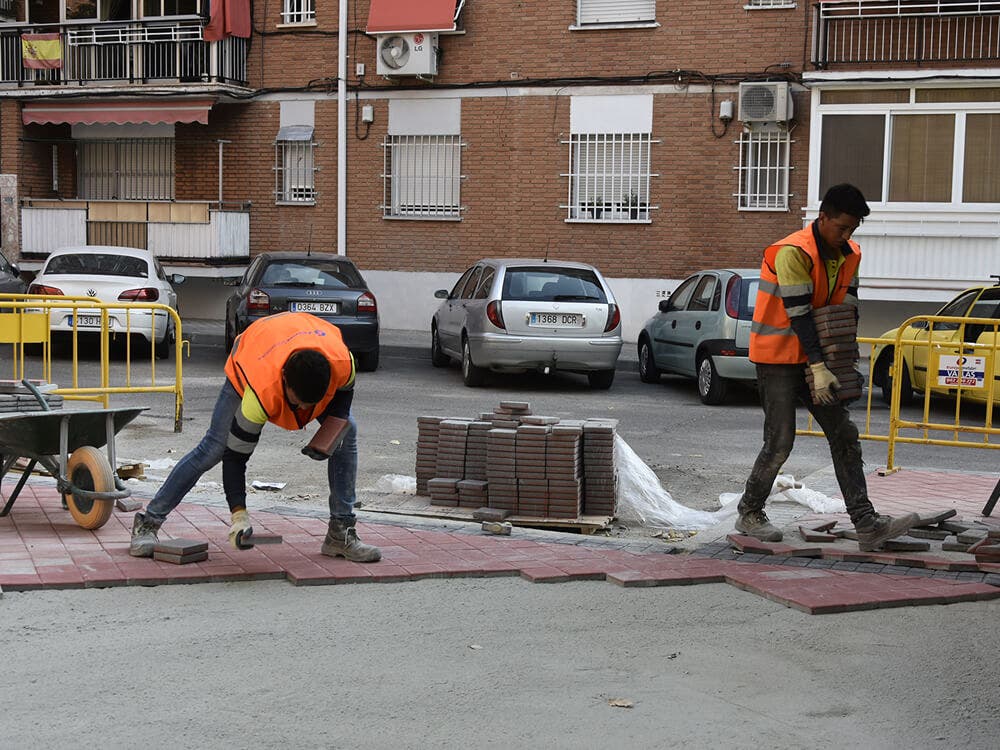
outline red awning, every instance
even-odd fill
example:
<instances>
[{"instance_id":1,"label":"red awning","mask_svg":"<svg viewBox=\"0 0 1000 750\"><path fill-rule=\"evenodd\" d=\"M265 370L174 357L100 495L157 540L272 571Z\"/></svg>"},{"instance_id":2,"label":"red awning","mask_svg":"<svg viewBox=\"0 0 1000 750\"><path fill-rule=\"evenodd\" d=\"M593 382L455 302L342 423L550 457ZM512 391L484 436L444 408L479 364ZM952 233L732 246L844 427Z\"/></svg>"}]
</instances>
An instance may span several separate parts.
<instances>
[{"instance_id":1,"label":"red awning","mask_svg":"<svg viewBox=\"0 0 1000 750\"><path fill-rule=\"evenodd\" d=\"M412 0L371 0L366 33L371 34L395 33L421 31L425 32L440 31L452 31L456 30L455 17L457 0L423 0L419 2Z\"/></svg>"},{"instance_id":2,"label":"red awning","mask_svg":"<svg viewBox=\"0 0 1000 750\"><path fill-rule=\"evenodd\" d=\"M130 101L117 101L61 102L52 100L25 103L22 110L22 119L24 124L68 123L73 124L124 124L195 123L208 124L208 114L214 102L211 98L198 100Z\"/></svg>"}]
</instances>

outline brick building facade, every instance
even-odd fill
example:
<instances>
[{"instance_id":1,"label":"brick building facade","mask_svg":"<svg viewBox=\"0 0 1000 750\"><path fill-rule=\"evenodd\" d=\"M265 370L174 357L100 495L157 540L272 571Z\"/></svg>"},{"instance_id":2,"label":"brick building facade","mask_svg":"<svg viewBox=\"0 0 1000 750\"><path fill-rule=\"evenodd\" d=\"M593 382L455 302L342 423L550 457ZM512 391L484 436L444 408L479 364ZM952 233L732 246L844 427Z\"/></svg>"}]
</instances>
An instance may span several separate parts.
<instances>
[{"instance_id":1,"label":"brick building facade","mask_svg":"<svg viewBox=\"0 0 1000 750\"><path fill-rule=\"evenodd\" d=\"M548 256L593 262L607 274L621 299L627 338L655 308L657 299L698 268L757 266L763 246L814 216L825 179L873 174L872 168L852 164L852 140L836 133L866 132L881 117L888 133L900 115L939 120L910 120L912 161L929 161L931 132L955 117L960 137L982 133L972 155L1000 171L999 57L989 41L922 59L854 51L872 33L903 44L911 33L901 23L915 15L928 26L957 18L996 31L1000 3L827 2L622 0L429 2L418 5L459 11L453 32L415 29L436 47L436 75L379 75L381 44L398 36L414 48L412 8L393 0L361 0L348 4L346 251L364 271L379 295L384 326L421 329L435 304L432 295L480 256ZM0 172L17 175L22 205L40 212L85 199L96 203L163 199L142 193L136 176L121 195L90 174L80 141L172 139L172 170L155 178L172 202L206 203L247 230L216 234L193 250L171 245L169 227L148 227L149 243L166 263L210 284L197 303L205 316L219 314L217 279L242 272L248 257L265 250L306 248L336 251L338 4L335 0L300 0L251 5L251 37L212 43L207 65L191 70L188 26L203 24L208 5L194 0L173 20L178 75L116 80L73 79L69 65L86 45L63 13L63 80L9 80L23 71L6 71L0 84ZM1000 211L1000 188L982 187L975 202L963 201L959 174L946 198L930 194L916 176L917 195L898 200L892 142L872 201L875 212L858 237L873 259L867 298L874 301L934 300L979 279L976 259L1000 248L988 234ZM768 123L745 124L741 98L754 83L793 99L792 117L780 112ZM91 124L72 114L74 105L134 102L133 121ZM212 105L198 121L148 115L147 103L208 98ZM20 254L27 265L52 249L28 231L35 218L24 216ZM928 249L914 249L908 222L934 220ZM32 26L20 7L10 33L55 31L55 26ZM132 27L164 25L135 7ZM38 106L55 100L68 107L62 115L45 114ZM943 273L932 254L944 246L950 259ZM376 15L390 30L366 34ZM966 160L953 139L952 150L960 172ZM150 46L141 49L147 74L152 68ZM862 153L869 162L878 147L873 140ZM894 16L888 6L920 5ZM243 61L238 75L227 75L233 60ZM962 240L970 223L980 240Z\"/></svg>"}]
</instances>

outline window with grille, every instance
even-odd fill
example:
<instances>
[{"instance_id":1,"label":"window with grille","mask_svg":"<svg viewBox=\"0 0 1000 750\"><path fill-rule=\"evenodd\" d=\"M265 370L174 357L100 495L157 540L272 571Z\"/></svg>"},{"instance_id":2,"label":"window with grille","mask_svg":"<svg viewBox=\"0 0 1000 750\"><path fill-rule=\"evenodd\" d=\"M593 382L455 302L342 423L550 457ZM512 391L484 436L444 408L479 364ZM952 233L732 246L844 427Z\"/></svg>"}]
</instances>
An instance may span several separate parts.
<instances>
[{"instance_id":1,"label":"window with grille","mask_svg":"<svg viewBox=\"0 0 1000 750\"><path fill-rule=\"evenodd\" d=\"M578 0L577 20L579 25L602 24L635 23L655 21L655 0Z\"/></svg>"},{"instance_id":2,"label":"window with grille","mask_svg":"<svg viewBox=\"0 0 1000 750\"><path fill-rule=\"evenodd\" d=\"M298 24L307 23L315 21L316 16L315 9L315 0L283 0L282 22L286 24Z\"/></svg>"},{"instance_id":3,"label":"window with grille","mask_svg":"<svg viewBox=\"0 0 1000 750\"><path fill-rule=\"evenodd\" d=\"M98 200L170 200L174 198L175 180L174 151L175 142L173 138L119 138L115 139L82 139L77 142L77 164L78 196L83 199Z\"/></svg>"},{"instance_id":4,"label":"window with grille","mask_svg":"<svg viewBox=\"0 0 1000 750\"><path fill-rule=\"evenodd\" d=\"M791 140L789 132L782 129L744 130L737 144L739 149L738 182L738 206L740 210L787 210L789 205L790 148Z\"/></svg>"},{"instance_id":5,"label":"window with grille","mask_svg":"<svg viewBox=\"0 0 1000 750\"><path fill-rule=\"evenodd\" d=\"M611 222L644 222L650 220L650 177L650 149L653 142L650 133L618 133L610 134L588 133L572 135L569 141L570 157L568 220Z\"/></svg>"},{"instance_id":6,"label":"window with grille","mask_svg":"<svg viewBox=\"0 0 1000 750\"><path fill-rule=\"evenodd\" d=\"M315 185L315 164L314 153L316 145L311 138L312 129L308 127L309 139L288 140L278 139L276 143L276 183L275 187L276 203L314 204L317 196Z\"/></svg>"},{"instance_id":7,"label":"window with grille","mask_svg":"<svg viewBox=\"0 0 1000 750\"><path fill-rule=\"evenodd\" d=\"M403 218L448 219L460 218L462 209L460 201L461 173L461 150L463 146L460 135L389 135L384 142L384 175L383 217Z\"/></svg>"},{"instance_id":8,"label":"window with grille","mask_svg":"<svg viewBox=\"0 0 1000 750\"><path fill-rule=\"evenodd\" d=\"M796 0L745 0L744 8L748 9L769 8L792 8L796 7Z\"/></svg>"}]
</instances>

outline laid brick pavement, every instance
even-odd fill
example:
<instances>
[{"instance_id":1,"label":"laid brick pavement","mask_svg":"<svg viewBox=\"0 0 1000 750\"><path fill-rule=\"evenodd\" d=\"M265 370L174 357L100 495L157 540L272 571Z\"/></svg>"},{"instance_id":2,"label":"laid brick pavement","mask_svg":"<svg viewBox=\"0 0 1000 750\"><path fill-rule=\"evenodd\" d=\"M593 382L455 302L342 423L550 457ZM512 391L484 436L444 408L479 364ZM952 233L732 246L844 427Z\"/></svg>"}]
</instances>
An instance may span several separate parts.
<instances>
[{"instance_id":1,"label":"laid brick pavement","mask_svg":"<svg viewBox=\"0 0 1000 750\"><path fill-rule=\"evenodd\" d=\"M425 578L517 576L534 583L556 583L578 580L603 580L626 587L724 583L812 614L1000 598L1000 566L952 567L953 558L939 562L913 553L859 555L856 546L824 548L822 559L754 554L734 555L728 544L707 545L693 554L669 554L671 547L518 529L512 537L485 536L472 525L444 524L439 528L399 519L358 525L364 540L382 547L384 560L376 564L359 564L318 554L326 524L320 517L253 510L254 528L260 533L281 534L285 542L240 552L227 547L228 511L222 507L182 503L163 527L167 536L208 541L209 560L182 566L128 556L128 542L132 513L116 513L104 527L93 532L79 528L61 507L58 494L51 483L33 482L26 486L9 516L0 519L0 588L9 591L271 579L284 579L296 585L316 585L410 581ZM911 471L869 479L872 497L881 512L931 511L954 507L965 517L978 515L995 481L988 476ZM833 517L810 515L808 520L827 520Z\"/></svg>"}]
</instances>

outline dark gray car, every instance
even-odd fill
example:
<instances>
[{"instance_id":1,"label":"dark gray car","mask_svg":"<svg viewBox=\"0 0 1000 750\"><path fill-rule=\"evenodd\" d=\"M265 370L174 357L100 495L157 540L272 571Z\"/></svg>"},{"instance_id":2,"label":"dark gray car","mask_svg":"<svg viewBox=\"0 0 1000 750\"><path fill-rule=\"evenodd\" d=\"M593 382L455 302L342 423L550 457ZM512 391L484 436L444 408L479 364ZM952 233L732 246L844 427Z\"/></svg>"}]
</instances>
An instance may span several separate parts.
<instances>
[{"instance_id":1,"label":"dark gray car","mask_svg":"<svg viewBox=\"0 0 1000 750\"><path fill-rule=\"evenodd\" d=\"M227 302L225 332L227 350L231 349L234 339L256 320L280 312L308 312L338 327L360 370L375 371L379 362L379 318L376 298L353 262L346 257L328 253L304 252L269 252L255 257Z\"/></svg>"},{"instance_id":2,"label":"dark gray car","mask_svg":"<svg viewBox=\"0 0 1000 750\"><path fill-rule=\"evenodd\" d=\"M20 278L20 272L17 266L13 264L0 252L0 293L18 294L25 293L28 285Z\"/></svg>"}]
</instances>

